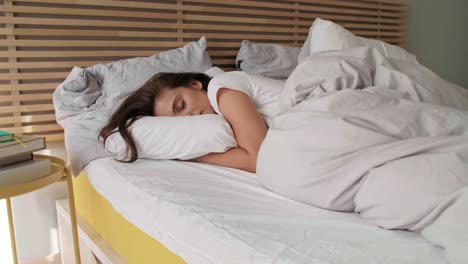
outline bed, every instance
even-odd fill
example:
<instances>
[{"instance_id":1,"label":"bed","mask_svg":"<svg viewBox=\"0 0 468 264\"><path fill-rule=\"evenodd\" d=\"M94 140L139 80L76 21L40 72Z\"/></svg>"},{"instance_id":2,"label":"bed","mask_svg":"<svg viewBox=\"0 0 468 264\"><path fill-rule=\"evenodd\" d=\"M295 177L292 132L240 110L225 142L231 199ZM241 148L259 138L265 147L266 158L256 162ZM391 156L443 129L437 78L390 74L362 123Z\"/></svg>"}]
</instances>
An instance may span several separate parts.
<instances>
[{"instance_id":1,"label":"bed","mask_svg":"<svg viewBox=\"0 0 468 264\"><path fill-rule=\"evenodd\" d=\"M132 166L115 162L110 158L92 160L74 180L77 212L128 263L416 263L445 263L442 250L426 241L415 233L383 230L368 223L357 215L331 212L293 201L262 188L254 174L209 165L178 161L140 160ZM179 47L204 35L209 39L208 51L215 65L227 71L236 69L235 58L242 40L300 47L306 38L311 22L318 17L335 21L360 36L381 40L400 46L405 44L407 5L405 1L376 0L342 1L307 0L299 1L227 1L197 0L175 1L130 1L14 0L2 2L0 22L3 27L0 31L2 39L0 92L6 95L2 101L2 127L16 133L45 135L49 141L63 140L63 129L56 123L51 97L54 89L67 75L72 66L86 66L137 56L146 56L162 51Z\"/></svg>"},{"instance_id":2,"label":"bed","mask_svg":"<svg viewBox=\"0 0 468 264\"><path fill-rule=\"evenodd\" d=\"M118 221L100 219L106 209L100 198L90 201L89 197L103 196L121 216L179 257L172 256L154 242L149 245L140 245L145 239L138 238L139 234L125 231L125 243L110 239L110 243L130 263L156 263L151 257L161 257L165 263L179 263L182 259L189 263L394 263L446 263L442 251L413 232L385 230L368 223L356 214L332 212L293 201L268 191L260 185L255 174L212 165L178 161L140 160L131 165L120 163L109 157L91 162L85 169L87 181L84 174L76 179L78 212L86 212L83 216L100 229L102 236L116 238L119 231L127 229L118 225ZM80 194L90 183L98 194L84 197Z\"/></svg>"}]
</instances>

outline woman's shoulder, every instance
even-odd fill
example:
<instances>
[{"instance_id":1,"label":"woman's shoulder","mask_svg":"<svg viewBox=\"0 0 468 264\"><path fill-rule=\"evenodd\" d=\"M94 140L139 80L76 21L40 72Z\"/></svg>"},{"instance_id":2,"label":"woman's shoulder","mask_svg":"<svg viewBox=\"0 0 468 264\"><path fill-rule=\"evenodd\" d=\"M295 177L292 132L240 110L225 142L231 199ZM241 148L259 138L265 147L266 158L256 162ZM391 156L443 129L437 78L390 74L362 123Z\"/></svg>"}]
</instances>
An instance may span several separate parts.
<instances>
[{"instance_id":1,"label":"woman's shoulder","mask_svg":"<svg viewBox=\"0 0 468 264\"><path fill-rule=\"evenodd\" d=\"M217 95L218 91L222 88L226 88L244 93L250 97L252 97L254 93L253 88L253 83L249 76L245 72L239 71L233 71L229 72L221 73L213 77L209 83L208 88L208 97L213 107L217 113L220 113L218 108L217 101Z\"/></svg>"}]
</instances>

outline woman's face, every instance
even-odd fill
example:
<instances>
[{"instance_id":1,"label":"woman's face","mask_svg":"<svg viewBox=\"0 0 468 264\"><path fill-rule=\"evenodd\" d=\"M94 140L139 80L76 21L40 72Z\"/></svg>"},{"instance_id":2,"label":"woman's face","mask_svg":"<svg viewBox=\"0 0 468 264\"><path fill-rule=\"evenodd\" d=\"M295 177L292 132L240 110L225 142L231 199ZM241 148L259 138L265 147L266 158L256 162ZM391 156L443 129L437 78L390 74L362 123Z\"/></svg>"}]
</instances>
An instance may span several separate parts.
<instances>
[{"instance_id":1,"label":"woman's face","mask_svg":"<svg viewBox=\"0 0 468 264\"><path fill-rule=\"evenodd\" d=\"M216 114L209 101L206 91L202 89L202 85L201 82L194 80L189 87L179 87L172 89L161 89L159 96L155 98L154 113L155 116L186 116L206 114Z\"/></svg>"}]
</instances>

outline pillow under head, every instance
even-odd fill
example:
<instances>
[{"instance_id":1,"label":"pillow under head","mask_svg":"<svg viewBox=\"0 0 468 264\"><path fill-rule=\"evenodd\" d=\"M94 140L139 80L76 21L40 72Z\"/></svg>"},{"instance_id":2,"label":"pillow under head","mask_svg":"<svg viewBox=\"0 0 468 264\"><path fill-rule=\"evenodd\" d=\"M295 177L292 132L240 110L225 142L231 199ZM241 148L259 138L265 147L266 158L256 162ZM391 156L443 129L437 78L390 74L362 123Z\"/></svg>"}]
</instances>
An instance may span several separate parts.
<instances>
[{"instance_id":1,"label":"pillow under head","mask_svg":"<svg viewBox=\"0 0 468 264\"><path fill-rule=\"evenodd\" d=\"M135 142L137 149L138 157L148 159L177 159L186 160L205 155L214 152L224 152L233 147L237 146L232 130L229 124L222 116L213 114L207 115L186 116L170 117L165 116L157 117L150 116L141 118L133 123L129 128L129 130ZM106 149L120 160L130 160L130 152L121 135L117 132L109 136L106 142Z\"/></svg>"}]
</instances>

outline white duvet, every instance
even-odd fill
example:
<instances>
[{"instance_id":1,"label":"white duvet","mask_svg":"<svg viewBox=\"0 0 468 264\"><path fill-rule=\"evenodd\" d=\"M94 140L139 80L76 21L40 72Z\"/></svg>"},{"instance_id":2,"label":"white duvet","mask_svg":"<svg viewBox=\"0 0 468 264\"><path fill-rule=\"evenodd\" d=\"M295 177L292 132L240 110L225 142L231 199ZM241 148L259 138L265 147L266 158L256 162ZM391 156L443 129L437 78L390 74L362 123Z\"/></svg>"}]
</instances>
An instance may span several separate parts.
<instances>
[{"instance_id":1,"label":"white duvet","mask_svg":"<svg viewBox=\"0 0 468 264\"><path fill-rule=\"evenodd\" d=\"M419 64L385 59L375 48L359 47L351 49L314 54L302 62L287 80L280 102L283 113L275 118L261 147L257 163L257 174L265 187L286 197L315 206L332 210L360 213L365 219L379 226L389 229L407 229L419 232L429 241L444 248L448 260L453 263L468 263L468 91L444 80Z\"/></svg>"}]
</instances>

